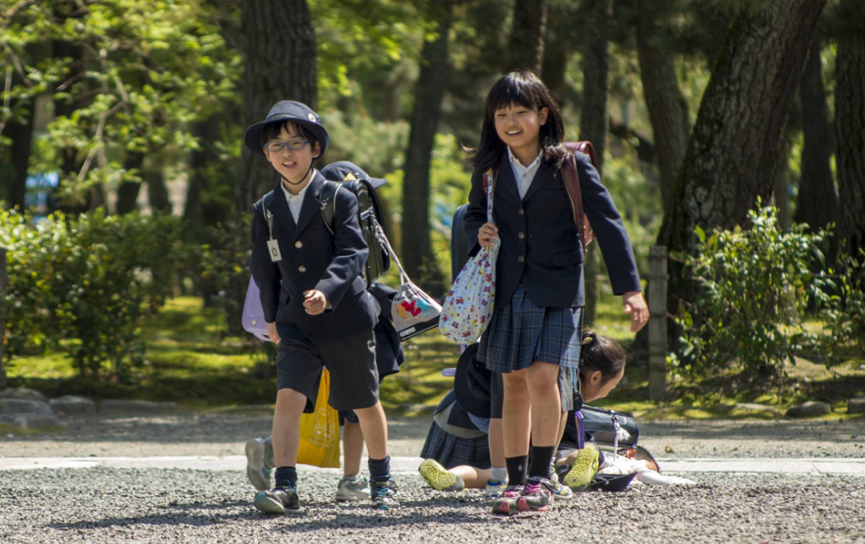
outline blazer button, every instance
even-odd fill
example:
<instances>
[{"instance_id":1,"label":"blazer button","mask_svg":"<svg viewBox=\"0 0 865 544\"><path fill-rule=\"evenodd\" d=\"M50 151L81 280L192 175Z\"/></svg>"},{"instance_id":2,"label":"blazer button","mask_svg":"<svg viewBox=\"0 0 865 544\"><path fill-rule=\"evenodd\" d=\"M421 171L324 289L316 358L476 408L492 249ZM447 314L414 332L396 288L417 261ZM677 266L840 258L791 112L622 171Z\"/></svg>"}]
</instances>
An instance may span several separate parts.
<instances>
[{"instance_id":1,"label":"blazer button","mask_svg":"<svg viewBox=\"0 0 865 544\"><path fill-rule=\"evenodd\" d=\"M299 249L303 247L303 245L302 241L296 241L294 245L295 245L295 248Z\"/></svg>"},{"instance_id":2,"label":"blazer button","mask_svg":"<svg viewBox=\"0 0 865 544\"><path fill-rule=\"evenodd\" d=\"M525 239L525 234L526 233L520 232L518 233L518 237L520 240Z\"/></svg>"},{"instance_id":3,"label":"blazer button","mask_svg":"<svg viewBox=\"0 0 865 544\"><path fill-rule=\"evenodd\" d=\"M306 268L306 267L302 265L298 267L298 271L301 273L305 273L307 269Z\"/></svg>"},{"instance_id":4,"label":"blazer button","mask_svg":"<svg viewBox=\"0 0 865 544\"><path fill-rule=\"evenodd\" d=\"M525 257L521 255L521 256L518 257L518 261L519 263L523 263L525 261Z\"/></svg>"},{"instance_id":5,"label":"blazer button","mask_svg":"<svg viewBox=\"0 0 865 544\"><path fill-rule=\"evenodd\" d=\"M521 216L525 215L525 213L523 209L519 209L518 212L519 215Z\"/></svg>"}]
</instances>

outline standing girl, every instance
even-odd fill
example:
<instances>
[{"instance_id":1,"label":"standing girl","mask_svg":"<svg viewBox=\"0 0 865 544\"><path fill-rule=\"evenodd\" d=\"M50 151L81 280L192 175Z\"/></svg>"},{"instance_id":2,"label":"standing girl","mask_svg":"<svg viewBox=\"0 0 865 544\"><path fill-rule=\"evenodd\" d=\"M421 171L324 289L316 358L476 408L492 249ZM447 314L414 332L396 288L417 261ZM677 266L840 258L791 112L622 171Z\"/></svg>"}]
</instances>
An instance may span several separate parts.
<instances>
[{"instance_id":1,"label":"standing girl","mask_svg":"<svg viewBox=\"0 0 865 544\"><path fill-rule=\"evenodd\" d=\"M560 366L570 372L578 367L581 342L582 308L584 304L583 269L584 253L573 217L572 205L560 172L566 161L574 161L579 174L585 212L590 221L607 265L614 293L623 296L624 311L631 314L631 330L637 332L649 320L631 247L620 215L587 156L580 153L571 154L563 145L564 125L560 112L543 82L531 72L511 72L497 81L487 96L480 143L473 156L474 169L465 226L469 242L476 240L471 254L501 238L496 272L497 284L494 316L481 342L478 356L491 371L502 373L504 392L502 421L509 486L493 505L493 512L505 514L528 510L547 510L551 497L548 487L551 461L558 437L562 408L558 380ZM486 222L486 198L482 179L490 169L495 173L493 222ZM534 454L528 467L530 435Z\"/></svg>"}]
</instances>

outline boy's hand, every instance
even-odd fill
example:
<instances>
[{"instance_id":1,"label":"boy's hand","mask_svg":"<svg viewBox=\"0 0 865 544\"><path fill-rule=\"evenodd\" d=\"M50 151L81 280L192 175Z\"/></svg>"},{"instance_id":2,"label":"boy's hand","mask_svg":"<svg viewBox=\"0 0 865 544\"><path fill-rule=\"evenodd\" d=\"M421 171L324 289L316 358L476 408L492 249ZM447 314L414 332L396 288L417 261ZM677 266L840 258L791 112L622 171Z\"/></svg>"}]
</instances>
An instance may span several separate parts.
<instances>
[{"instance_id":1,"label":"boy's hand","mask_svg":"<svg viewBox=\"0 0 865 544\"><path fill-rule=\"evenodd\" d=\"M304 300L303 305L308 315L318 315L323 314L328 305L327 297L320 290L309 290L304 292Z\"/></svg>"},{"instance_id":2,"label":"boy's hand","mask_svg":"<svg viewBox=\"0 0 865 544\"><path fill-rule=\"evenodd\" d=\"M624 313L631 313L631 332L636 332L640 330L645 326L649 319L649 309L641 291L630 291L623 294Z\"/></svg>"},{"instance_id":3,"label":"boy's hand","mask_svg":"<svg viewBox=\"0 0 865 544\"><path fill-rule=\"evenodd\" d=\"M491 222L486 222L480 228L478 234L478 242L482 247L491 246L498 237L498 228Z\"/></svg>"},{"instance_id":4,"label":"boy's hand","mask_svg":"<svg viewBox=\"0 0 865 544\"><path fill-rule=\"evenodd\" d=\"M267 323L267 333L271 341L278 344L281 340L276 327L275 322L273 323Z\"/></svg>"}]
</instances>

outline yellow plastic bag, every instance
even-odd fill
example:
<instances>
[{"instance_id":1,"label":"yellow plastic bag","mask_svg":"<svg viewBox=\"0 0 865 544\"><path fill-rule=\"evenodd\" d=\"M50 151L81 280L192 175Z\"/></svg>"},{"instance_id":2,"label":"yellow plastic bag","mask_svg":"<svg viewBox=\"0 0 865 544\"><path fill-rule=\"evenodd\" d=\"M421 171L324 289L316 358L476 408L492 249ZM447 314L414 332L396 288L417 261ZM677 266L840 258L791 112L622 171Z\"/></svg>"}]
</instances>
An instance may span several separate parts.
<instances>
[{"instance_id":1,"label":"yellow plastic bag","mask_svg":"<svg viewBox=\"0 0 865 544\"><path fill-rule=\"evenodd\" d=\"M311 465L326 468L340 468L340 436L338 412L327 403L330 390L330 375L328 369L323 369L317 399L313 413L303 413L300 422L300 439L297 459L297 463Z\"/></svg>"}]
</instances>

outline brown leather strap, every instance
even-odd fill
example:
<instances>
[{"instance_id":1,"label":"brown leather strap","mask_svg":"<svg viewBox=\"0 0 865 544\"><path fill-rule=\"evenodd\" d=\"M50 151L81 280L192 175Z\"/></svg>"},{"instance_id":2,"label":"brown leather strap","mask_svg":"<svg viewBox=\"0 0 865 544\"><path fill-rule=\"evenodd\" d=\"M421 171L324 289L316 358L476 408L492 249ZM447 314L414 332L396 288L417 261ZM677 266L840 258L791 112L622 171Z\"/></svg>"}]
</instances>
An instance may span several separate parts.
<instances>
[{"instance_id":1,"label":"brown leather strap","mask_svg":"<svg viewBox=\"0 0 865 544\"><path fill-rule=\"evenodd\" d=\"M585 250L594 237L592 229L588 219L584 212L580 182L575 156L571 152L563 163L562 172L563 181L570 198L572 206L574 221L577 227L580 240L585 252ZM594 156L594 151L590 142L578 142L581 148L580 151Z\"/></svg>"}]
</instances>

